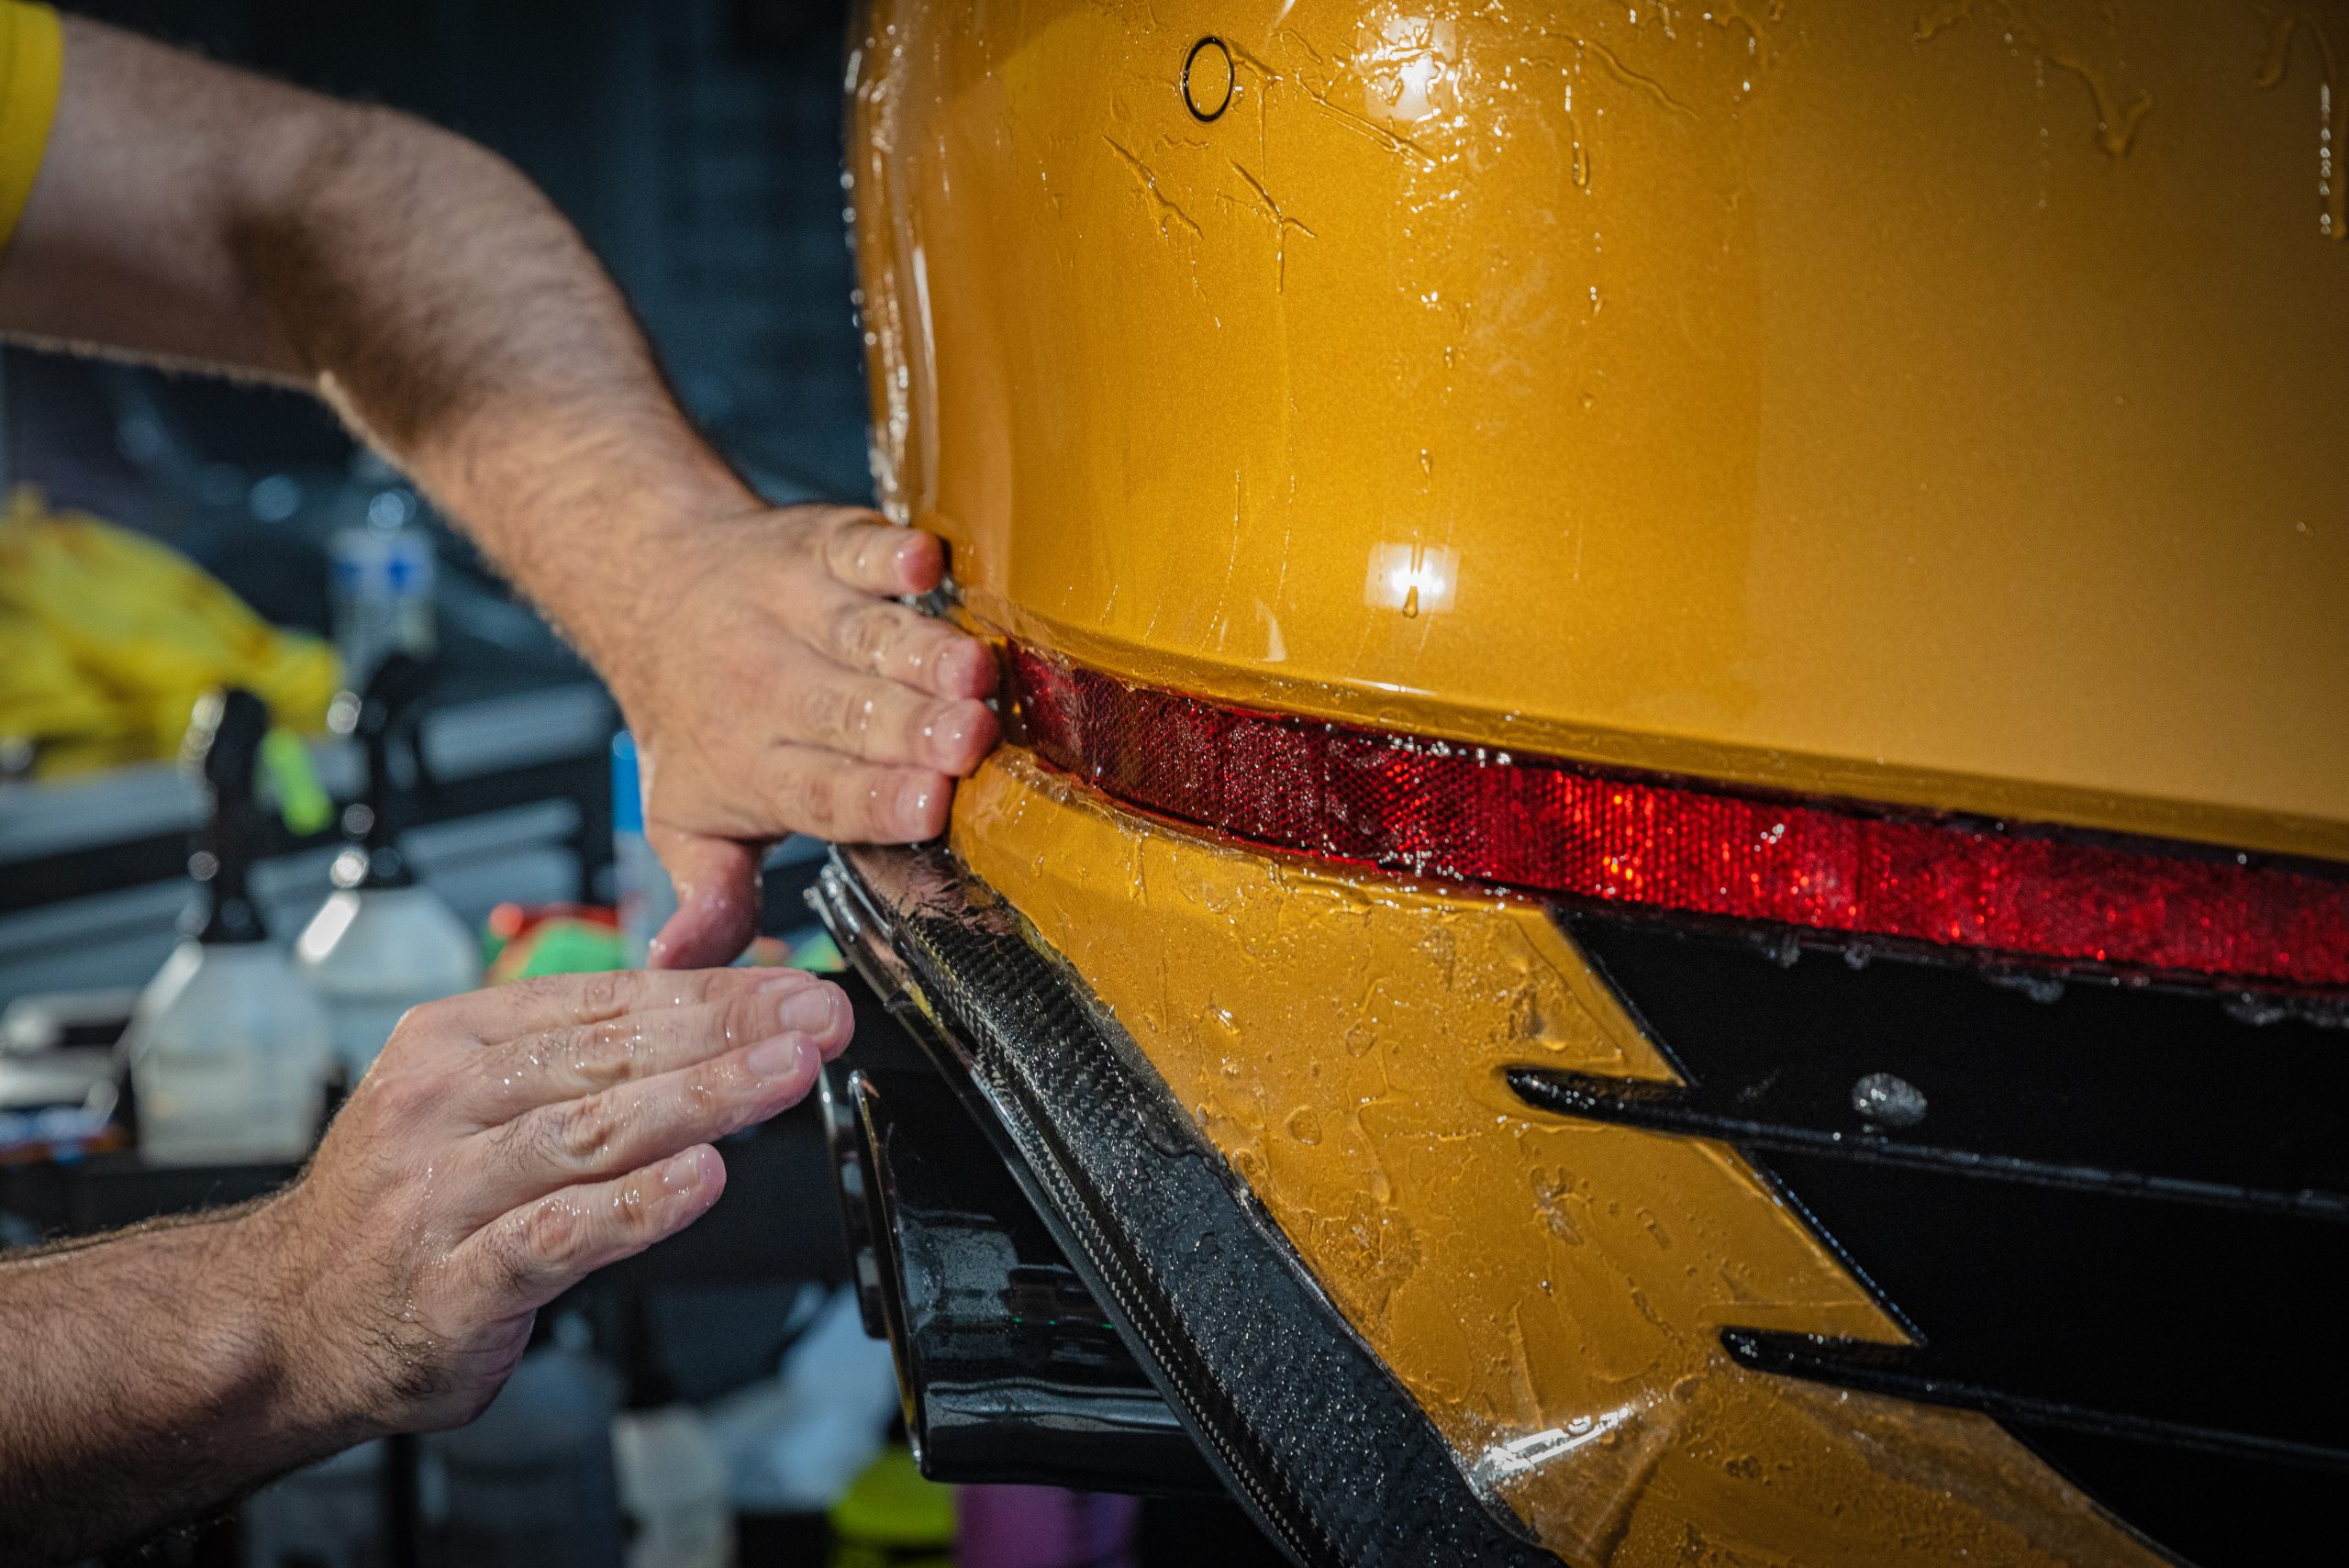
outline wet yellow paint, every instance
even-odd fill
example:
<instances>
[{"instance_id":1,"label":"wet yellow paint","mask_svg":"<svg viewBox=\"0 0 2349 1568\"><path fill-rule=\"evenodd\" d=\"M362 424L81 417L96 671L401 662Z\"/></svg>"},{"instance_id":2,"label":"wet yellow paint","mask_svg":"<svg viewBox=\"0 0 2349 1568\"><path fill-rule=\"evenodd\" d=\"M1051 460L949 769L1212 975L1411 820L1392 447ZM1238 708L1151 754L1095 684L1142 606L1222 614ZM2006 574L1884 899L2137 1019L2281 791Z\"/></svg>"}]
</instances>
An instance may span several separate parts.
<instances>
[{"instance_id":1,"label":"wet yellow paint","mask_svg":"<svg viewBox=\"0 0 2349 1568\"><path fill-rule=\"evenodd\" d=\"M1543 1063L1609 1074L1670 1078L1670 1070L1538 906L1264 858L1151 825L1009 751L990 762L957 799L955 847L1082 975L1272 1215L1341 1312L1432 1418L1470 1473L1573 1562L2130 1564L2156 1561L1987 1419L1752 1374L1726 1360L1717 1334L1731 1324L1898 1342L1901 1333L1727 1148L1531 1114L1500 1079L1509 1064Z\"/></svg>"},{"instance_id":2,"label":"wet yellow paint","mask_svg":"<svg viewBox=\"0 0 2349 1568\"><path fill-rule=\"evenodd\" d=\"M2349 13L2341 4L2120 6L2091 0L1665 6L1163 0L1150 6L873 0L854 62L852 161L883 495L893 514L944 533L975 617L1135 679L1390 727L1729 779L2349 857L2349 244L2343 243ZM1236 72L1229 107L1204 124L1183 96L1183 61L1204 36L1224 39Z\"/></svg>"}]
</instances>

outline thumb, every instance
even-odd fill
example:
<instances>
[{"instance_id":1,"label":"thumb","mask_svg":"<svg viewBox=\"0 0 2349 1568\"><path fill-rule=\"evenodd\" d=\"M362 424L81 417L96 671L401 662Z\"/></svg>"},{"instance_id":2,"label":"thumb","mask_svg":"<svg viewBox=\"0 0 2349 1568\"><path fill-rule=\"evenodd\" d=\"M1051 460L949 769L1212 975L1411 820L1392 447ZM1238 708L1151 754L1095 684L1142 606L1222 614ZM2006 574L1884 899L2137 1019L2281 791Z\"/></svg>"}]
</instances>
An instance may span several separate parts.
<instances>
[{"instance_id":1,"label":"thumb","mask_svg":"<svg viewBox=\"0 0 2349 1568\"><path fill-rule=\"evenodd\" d=\"M655 826L648 833L675 887L679 906L651 943L649 963L654 969L710 968L729 964L746 949L754 934L761 893L759 875L764 846L693 834Z\"/></svg>"}]
</instances>

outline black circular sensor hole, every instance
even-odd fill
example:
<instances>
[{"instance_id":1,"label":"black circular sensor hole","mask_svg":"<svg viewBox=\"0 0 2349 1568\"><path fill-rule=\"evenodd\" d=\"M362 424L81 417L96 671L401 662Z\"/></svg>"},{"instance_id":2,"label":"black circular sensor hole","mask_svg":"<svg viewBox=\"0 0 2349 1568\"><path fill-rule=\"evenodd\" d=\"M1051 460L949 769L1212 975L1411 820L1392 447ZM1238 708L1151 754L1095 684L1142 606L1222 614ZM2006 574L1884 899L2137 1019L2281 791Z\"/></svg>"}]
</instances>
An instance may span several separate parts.
<instances>
[{"instance_id":1,"label":"black circular sensor hole","mask_svg":"<svg viewBox=\"0 0 2349 1568\"><path fill-rule=\"evenodd\" d=\"M1180 85L1187 107L1195 117L1203 122L1213 122L1228 108L1236 89L1236 72L1229 49L1219 38L1209 35L1195 43L1185 60Z\"/></svg>"}]
</instances>

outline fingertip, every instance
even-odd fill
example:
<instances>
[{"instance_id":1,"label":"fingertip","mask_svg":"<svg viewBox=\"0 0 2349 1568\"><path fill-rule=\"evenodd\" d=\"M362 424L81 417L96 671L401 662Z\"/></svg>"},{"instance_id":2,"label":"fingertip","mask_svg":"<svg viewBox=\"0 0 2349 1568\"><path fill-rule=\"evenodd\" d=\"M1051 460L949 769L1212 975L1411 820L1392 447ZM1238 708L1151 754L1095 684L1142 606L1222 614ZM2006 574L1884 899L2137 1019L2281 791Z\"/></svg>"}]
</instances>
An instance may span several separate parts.
<instances>
[{"instance_id":1,"label":"fingertip","mask_svg":"<svg viewBox=\"0 0 2349 1568\"><path fill-rule=\"evenodd\" d=\"M693 914L683 908L672 916L648 945L647 967L656 971L686 970L716 966L702 955L713 945Z\"/></svg>"},{"instance_id":2,"label":"fingertip","mask_svg":"<svg viewBox=\"0 0 2349 1568\"><path fill-rule=\"evenodd\" d=\"M998 725L995 714L983 703L970 698L949 704L925 730L932 762L943 773L959 777L972 772L998 739Z\"/></svg>"},{"instance_id":3,"label":"fingertip","mask_svg":"<svg viewBox=\"0 0 2349 1568\"><path fill-rule=\"evenodd\" d=\"M727 1180L724 1162L713 1146L706 1143L694 1146L671 1157L661 1168L658 1180L687 1218L706 1210L722 1193Z\"/></svg>"},{"instance_id":4,"label":"fingertip","mask_svg":"<svg viewBox=\"0 0 2349 1568\"><path fill-rule=\"evenodd\" d=\"M816 1042L822 1061L828 1062L837 1060L846 1050L854 1036L852 1018L834 1034L819 1037Z\"/></svg>"},{"instance_id":5,"label":"fingertip","mask_svg":"<svg viewBox=\"0 0 2349 1568\"><path fill-rule=\"evenodd\" d=\"M985 645L973 639L959 637L938 653L933 674L942 695L974 699L983 698L992 694L997 684L998 672L995 657Z\"/></svg>"},{"instance_id":6,"label":"fingertip","mask_svg":"<svg viewBox=\"0 0 2349 1568\"><path fill-rule=\"evenodd\" d=\"M983 702L973 701L972 706L974 715L970 731L970 746L965 767L959 772L966 773L976 768L994 749L1001 736L1001 721L995 710Z\"/></svg>"},{"instance_id":7,"label":"fingertip","mask_svg":"<svg viewBox=\"0 0 2349 1568\"><path fill-rule=\"evenodd\" d=\"M754 916L751 902L729 885L706 885L683 889L680 906L648 945L648 967L658 970L726 967L747 948L753 933Z\"/></svg>"},{"instance_id":8,"label":"fingertip","mask_svg":"<svg viewBox=\"0 0 2349 1568\"><path fill-rule=\"evenodd\" d=\"M936 537L916 529L908 530L907 537L897 543L892 557L892 564L900 591L908 594L925 594L938 585L943 575L943 551Z\"/></svg>"},{"instance_id":9,"label":"fingertip","mask_svg":"<svg viewBox=\"0 0 2349 1568\"><path fill-rule=\"evenodd\" d=\"M918 842L936 838L945 829L952 783L941 774L925 772L908 775L899 785L894 812L899 841Z\"/></svg>"},{"instance_id":10,"label":"fingertip","mask_svg":"<svg viewBox=\"0 0 2349 1568\"><path fill-rule=\"evenodd\" d=\"M845 1049L854 1031L853 1006L844 988L829 981L818 979L814 986L828 1000L829 1011L824 1022L807 1032L807 1039L826 1062L834 1059Z\"/></svg>"},{"instance_id":11,"label":"fingertip","mask_svg":"<svg viewBox=\"0 0 2349 1568\"><path fill-rule=\"evenodd\" d=\"M694 967L685 960L692 939L683 910L673 915L648 944L647 967L657 971Z\"/></svg>"}]
</instances>

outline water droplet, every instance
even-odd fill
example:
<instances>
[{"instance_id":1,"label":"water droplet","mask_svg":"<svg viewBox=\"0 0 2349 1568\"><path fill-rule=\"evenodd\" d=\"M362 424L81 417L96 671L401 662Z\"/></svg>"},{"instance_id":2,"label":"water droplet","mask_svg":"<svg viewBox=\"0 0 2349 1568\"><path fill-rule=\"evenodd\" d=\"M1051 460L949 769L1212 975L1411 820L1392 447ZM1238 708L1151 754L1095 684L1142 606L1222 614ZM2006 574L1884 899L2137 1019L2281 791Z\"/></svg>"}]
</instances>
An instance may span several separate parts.
<instances>
[{"instance_id":1,"label":"water droplet","mask_svg":"<svg viewBox=\"0 0 2349 1568\"><path fill-rule=\"evenodd\" d=\"M1850 1100L1855 1112L1872 1125L1897 1128L1911 1128L1923 1120L1927 1110L1926 1096L1914 1084L1889 1073L1873 1073L1861 1077L1853 1087Z\"/></svg>"}]
</instances>

